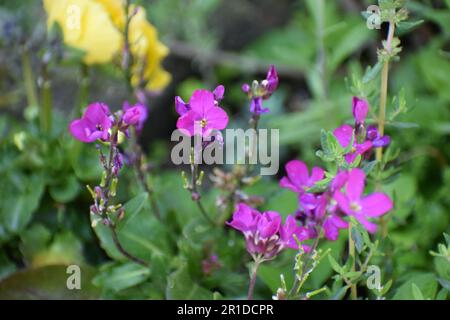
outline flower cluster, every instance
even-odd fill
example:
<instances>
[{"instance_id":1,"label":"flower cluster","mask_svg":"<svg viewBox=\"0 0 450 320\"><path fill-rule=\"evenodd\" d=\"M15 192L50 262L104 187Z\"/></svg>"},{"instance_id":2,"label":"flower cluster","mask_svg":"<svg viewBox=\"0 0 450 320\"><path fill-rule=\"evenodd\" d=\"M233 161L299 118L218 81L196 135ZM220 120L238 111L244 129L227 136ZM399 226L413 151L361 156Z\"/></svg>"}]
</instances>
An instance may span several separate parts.
<instances>
[{"instance_id":1,"label":"flower cluster","mask_svg":"<svg viewBox=\"0 0 450 320\"><path fill-rule=\"evenodd\" d=\"M298 160L292 160L285 165L286 175L279 181L280 187L288 189L296 193L298 197L298 208L294 216L288 216L285 225L281 225L281 218L279 213L270 211L261 213L243 203L239 204L229 225L243 233L245 237L248 251L256 261L257 257L262 257L266 260L274 257L284 248L291 248L298 249L298 243L311 239L317 239L323 235L326 239L334 241L339 238L339 230L350 227L345 217L353 217L363 225L370 233L374 233L378 227L370 219L379 217L390 211L393 206L392 200L385 194L380 192L375 192L368 195L364 195L366 176L365 172L359 168L341 169L333 176L320 167L313 167L310 173L306 164ZM365 129L365 122L368 111L368 105L365 100L354 98L352 109L355 121L355 129L348 125L341 126L333 132L342 147L347 147L350 142L355 141L351 152L345 156L348 163L352 163L357 155L364 155L372 148L387 146L390 137L381 137L375 127L371 126ZM323 188L314 188L317 184L321 184Z\"/></svg>"},{"instance_id":2,"label":"flower cluster","mask_svg":"<svg viewBox=\"0 0 450 320\"><path fill-rule=\"evenodd\" d=\"M364 157L369 156L371 148L378 148L387 146L390 142L390 136L381 136L375 125L369 125L366 129L365 124L366 118L368 111L368 104L365 100L355 97L353 99L352 111L355 121L355 127L345 124L335 129L333 133L339 143L343 148L347 148L353 140L351 151L344 156L348 164L352 164L358 156Z\"/></svg>"},{"instance_id":3,"label":"flower cluster","mask_svg":"<svg viewBox=\"0 0 450 320\"><path fill-rule=\"evenodd\" d=\"M247 83L242 86L242 90L247 94L250 100L250 111L253 115L258 116L265 113L269 113L269 109L263 107L263 100L268 100L277 88L279 81L277 71L274 65L271 65L269 69L266 77L267 78L260 82L254 80L251 86Z\"/></svg>"},{"instance_id":4,"label":"flower cluster","mask_svg":"<svg viewBox=\"0 0 450 320\"><path fill-rule=\"evenodd\" d=\"M352 216L357 220L371 233L376 232L376 225L368 220L380 216L391 210L393 206L391 199L386 194L378 192L363 196L366 177L365 172L358 168L354 168L346 171L342 169L330 181L324 190L315 193L313 186L320 181L325 181L325 171L315 166L309 175L307 166L302 161L294 160L287 163L285 167L287 175L280 180L280 187L292 190L298 194L299 207L296 213L296 217L302 227L307 228L310 239L320 236L321 231L328 240L336 240L339 235L339 229L348 228L348 223L343 219L347 216ZM353 141L350 153L344 155L347 163L352 164L358 155L367 156L369 151L373 148L386 146L391 141L388 136L380 137L377 129L373 126L365 127L365 123L368 110L368 104L365 100L354 97L352 109L355 122L355 128L349 125L344 125L334 130L334 135L344 149Z\"/></svg>"},{"instance_id":5,"label":"flower cluster","mask_svg":"<svg viewBox=\"0 0 450 320\"><path fill-rule=\"evenodd\" d=\"M44 0L44 7L47 13L47 22L49 29L55 22L60 26L65 43L84 52L83 62L87 64L99 64L111 62L114 58L123 53L126 64L131 63L131 81L134 87L139 86L151 91L163 89L170 81L170 74L162 68L161 63L168 53L168 48L159 41L156 29L147 21L145 9L140 6L130 6L129 11L125 8L125 1L118 0ZM125 37L126 21L130 18L128 30L129 53L125 47ZM131 53L133 57L127 56Z\"/></svg>"},{"instance_id":6,"label":"flower cluster","mask_svg":"<svg viewBox=\"0 0 450 320\"><path fill-rule=\"evenodd\" d=\"M289 215L283 225L280 213L273 211L269 211L261 213L257 210L241 203L234 212L232 221L227 224L243 233L245 237L247 250L255 260L270 260L277 256L277 254L285 248L299 249L298 243L307 239L307 229L298 226L293 216ZM306 246L304 249L309 250Z\"/></svg>"},{"instance_id":7,"label":"flower cluster","mask_svg":"<svg viewBox=\"0 0 450 320\"><path fill-rule=\"evenodd\" d=\"M118 130L128 135L128 128L131 126L135 126L137 130L142 130L144 124L147 118L147 108L141 104L131 105L127 102L124 102L123 109L113 114L110 111L109 107L103 103L97 102L89 105L81 118L73 120L69 126L69 130L73 137L78 140L85 143L91 143L97 140L105 142L110 141L112 128L116 126Z\"/></svg>"}]
</instances>

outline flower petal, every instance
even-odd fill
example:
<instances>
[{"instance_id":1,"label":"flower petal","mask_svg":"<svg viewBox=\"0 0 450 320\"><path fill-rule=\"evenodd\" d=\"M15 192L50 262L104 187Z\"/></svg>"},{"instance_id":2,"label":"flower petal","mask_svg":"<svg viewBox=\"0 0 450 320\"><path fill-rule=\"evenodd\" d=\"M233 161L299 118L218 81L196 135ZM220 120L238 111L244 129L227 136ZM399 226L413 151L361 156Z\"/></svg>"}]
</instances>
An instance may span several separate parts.
<instances>
[{"instance_id":1,"label":"flower petal","mask_svg":"<svg viewBox=\"0 0 450 320\"><path fill-rule=\"evenodd\" d=\"M393 208L393 202L386 194L377 192L367 196L360 200L360 203L362 208L360 213L366 216L373 217L377 217L383 215L389 211Z\"/></svg>"},{"instance_id":2,"label":"flower petal","mask_svg":"<svg viewBox=\"0 0 450 320\"><path fill-rule=\"evenodd\" d=\"M354 211L352 210L350 206L350 202L346 195L345 195L340 191L336 191L334 195L334 199L335 199L339 207L345 214L350 215L354 215Z\"/></svg>"},{"instance_id":3,"label":"flower petal","mask_svg":"<svg viewBox=\"0 0 450 320\"><path fill-rule=\"evenodd\" d=\"M340 145L344 148L348 146L351 141L353 134L353 127L349 125L346 124L341 126L337 128L333 131L333 135L336 137Z\"/></svg>"},{"instance_id":4,"label":"flower petal","mask_svg":"<svg viewBox=\"0 0 450 320\"><path fill-rule=\"evenodd\" d=\"M288 177L292 184L294 184L297 188L302 189L304 189L302 187L306 186L306 185L308 181L308 169L305 163L301 161L297 160L292 160L287 163L285 167L287 174Z\"/></svg>"},{"instance_id":5,"label":"flower petal","mask_svg":"<svg viewBox=\"0 0 450 320\"><path fill-rule=\"evenodd\" d=\"M228 116L227 114L222 108L218 107L211 107L207 112L205 116L207 121L207 123L206 128L211 129L217 130L221 130L225 129L228 123Z\"/></svg>"},{"instance_id":6,"label":"flower petal","mask_svg":"<svg viewBox=\"0 0 450 320\"><path fill-rule=\"evenodd\" d=\"M191 109L202 117L206 117L207 112L211 109L215 107L214 99L214 95L210 91L204 90L195 90L193 94L190 99L189 105Z\"/></svg>"},{"instance_id":7,"label":"flower petal","mask_svg":"<svg viewBox=\"0 0 450 320\"><path fill-rule=\"evenodd\" d=\"M359 200L363 192L365 183L365 174L363 170L356 168L351 170L348 176L348 180L346 188L346 192L348 196L350 201L355 201Z\"/></svg>"}]
</instances>

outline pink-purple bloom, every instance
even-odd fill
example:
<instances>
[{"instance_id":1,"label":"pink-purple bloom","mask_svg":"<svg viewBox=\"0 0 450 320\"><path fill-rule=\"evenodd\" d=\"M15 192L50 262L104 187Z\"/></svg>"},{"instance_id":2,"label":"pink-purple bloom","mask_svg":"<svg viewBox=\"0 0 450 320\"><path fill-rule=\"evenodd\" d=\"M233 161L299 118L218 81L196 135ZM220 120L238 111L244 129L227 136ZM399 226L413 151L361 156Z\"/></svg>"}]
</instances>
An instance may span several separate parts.
<instances>
[{"instance_id":1,"label":"pink-purple bloom","mask_svg":"<svg viewBox=\"0 0 450 320\"><path fill-rule=\"evenodd\" d=\"M355 120L356 126L357 127L365 122L367 116L368 110L368 103L366 100L358 98L359 97L353 97L352 102L352 112Z\"/></svg>"},{"instance_id":2,"label":"pink-purple bloom","mask_svg":"<svg viewBox=\"0 0 450 320\"><path fill-rule=\"evenodd\" d=\"M344 221L337 211L335 206L330 202L328 193L315 195L316 194L307 193L299 197L299 209L296 213L296 217L304 228L308 231L308 238L315 238L319 236L320 230L323 227L324 235L328 240L334 241L337 240L339 233L339 229L348 228L348 223Z\"/></svg>"},{"instance_id":3,"label":"pink-purple bloom","mask_svg":"<svg viewBox=\"0 0 450 320\"><path fill-rule=\"evenodd\" d=\"M334 136L336 137L339 143L343 148L347 148L351 142L354 135L354 130L352 126L346 124L336 128L333 132ZM372 141L365 141L361 143L358 143L357 139L353 139L353 145L351 151L345 155L346 162L350 164L355 160L358 155L362 155L368 151L372 148Z\"/></svg>"},{"instance_id":4,"label":"pink-purple bloom","mask_svg":"<svg viewBox=\"0 0 450 320\"><path fill-rule=\"evenodd\" d=\"M227 114L218 104L214 94L212 92L205 90L195 90L187 106L181 99L176 100L176 107L177 111L181 116L177 122L177 128L185 134L190 136L199 135L203 137L208 137L215 131L225 129L228 123L228 118Z\"/></svg>"},{"instance_id":5,"label":"pink-purple bloom","mask_svg":"<svg viewBox=\"0 0 450 320\"><path fill-rule=\"evenodd\" d=\"M135 126L138 131L142 130L146 120L148 116L148 112L147 107L139 103L135 105L131 105L126 101L123 106L123 110L124 112L122 116L122 122L126 127L131 126Z\"/></svg>"},{"instance_id":6,"label":"pink-purple bloom","mask_svg":"<svg viewBox=\"0 0 450 320\"><path fill-rule=\"evenodd\" d=\"M280 181L280 186L291 190L298 193L303 194L307 188L311 187L318 181L322 180L324 177L324 170L318 167L313 167L311 172L311 176L309 175L307 166L304 162L297 160L292 160L287 163L285 167L287 176L284 176Z\"/></svg>"},{"instance_id":7,"label":"pink-purple bloom","mask_svg":"<svg viewBox=\"0 0 450 320\"><path fill-rule=\"evenodd\" d=\"M371 141L374 148L380 147L384 147L390 144L390 137L386 135L382 136L380 134L376 126L372 125L367 127L367 140Z\"/></svg>"},{"instance_id":8,"label":"pink-purple bloom","mask_svg":"<svg viewBox=\"0 0 450 320\"><path fill-rule=\"evenodd\" d=\"M108 106L105 104L98 102L89 105L83 115L80 119L76 119L71 122L69 126L69 130L72 136L76 139L82 142L89 143L93 142L99 139L106 141L109 137L109 130L113 124Z\"/></svg>"},{"instance_id":9,"label":"pink-purple bloom","mask_svg":"<svg viewBox=\"0 0 450 320\"><path fill-rule=\"evenodd\" d=\"M277 212L273 211L269 211L261 213L257 210L243 203L240 203L233 215L232 221L227 224L243 233L245 237L247 250L253 257L260 257L266 260L272 259L281 251L285 248L299 249L297 241L304 241L309 237L306 229L299 227L296 222L294 217L288 216L283 226L281 215Z\"/></svg>"},{"instance_id":10,"label":"pink-purple bloom","mask_svg":"<svg viewBox=\"0 0 450 320\"><path fill-rule=\"evenodd\" d=\"M354 216L369 232L374 233L378 227L373 223L367 219L378 217L384 215L393 208L392 200L385 194L380 192L376 192L363 197L363 193L365 184L365 173L361 169L355 168L348 172L348 178L343 191L339 190L336 191L333 196L339 207L344 213L350 216Z\"/></svg>"},{"instance_id":11,"label":"pink-purple bloom","mask_svg":"<svg viewBox=\"0 0 450 320\"><path fill-rule=\"evenodd\" d=\"M279 80L278 76L277 71L274 65L270 65L266 78L260 83L255 81L252 87L248 84L243 84L242 88L243 92L247 94L250 99L250 112L255 115L258 116L262 114L267 113L271 110L263 107L263 100L268 100L278 87Z\"/></svg>"}]
</instances>

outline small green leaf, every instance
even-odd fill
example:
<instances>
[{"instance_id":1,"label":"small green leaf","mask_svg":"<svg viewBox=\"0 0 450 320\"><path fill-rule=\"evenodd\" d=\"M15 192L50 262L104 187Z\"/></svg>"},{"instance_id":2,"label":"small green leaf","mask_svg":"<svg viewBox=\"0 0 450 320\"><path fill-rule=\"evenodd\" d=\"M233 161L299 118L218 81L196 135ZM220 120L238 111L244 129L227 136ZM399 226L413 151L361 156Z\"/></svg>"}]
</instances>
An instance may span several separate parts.
<instances>
[{"instance_id":1,"label":"small green leaf","mask_svg":"<svg viewBox=\"0 0 450 320\"><path fill-rule=\"evenodd\" d=\"M339 274L343 274L344 273L343 269L339 264L334 258L332 255L328 255L328 258L332 268L333 268L333 270Z\"/></svg>"},{"instance_id":2,"label":"small green leaf","mask_svg":"<svg viewBox=\"0 0 450 320\"><path fill-rule=\"evenodd\" d=\"M374 67L368 67L362 81L365 84L375 79L380 72L382 68L383 64L381 62L377 62Z\"/></svg>"}]
</instances>

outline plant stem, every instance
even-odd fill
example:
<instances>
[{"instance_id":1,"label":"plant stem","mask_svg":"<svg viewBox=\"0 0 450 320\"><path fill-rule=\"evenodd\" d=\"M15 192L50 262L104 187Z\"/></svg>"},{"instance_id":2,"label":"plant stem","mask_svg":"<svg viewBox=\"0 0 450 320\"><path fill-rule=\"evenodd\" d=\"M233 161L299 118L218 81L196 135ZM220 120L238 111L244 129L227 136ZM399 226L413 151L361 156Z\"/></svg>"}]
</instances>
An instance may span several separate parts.
<instances>
[{"instance_id":1,"label":"plant stem","mask_svg":"<svg viewBox=\"0 0 450 320\"><path fill-rule=\"evenodd\" d=\"M32 107L37 108L39 104L36 91L36 86L34 80L34 76L33 72L29 53L27 49L23 49L22 58L22 69L23 77L28 105L28 107Z\"/></svg>"},{"instance_id":2,"label":"plant stem","mask_svg":"<svg viewBox=\"0 0 450 320\"><path fill-rule=\"evenodd\" d=\"M110 199L111 201L110 189L113 177L113 172L114 158L116 155L117 149L118 131L117 127L112 129L110 144L109 154L106 168L107 173L104 186L102 189L102 191L106 198L103 207L103 212L100 212L100 215L108 221L108 226L111 231L113 241L116 247L121 254L125 257L132 261L144 266L148 267L149 265L147 262L135 256L127 251L120 242L117 232L115 223L111 219L106 211L109 205Z\"/></svg>"},{"instance_id":3,"label":"plant stem","mask_svg":"<svg viewBox=\"0 0 450 320\"><path fill-rule=\"evenodd\" d=\"M210 218L205 209L201 201L201 197L197 189L198 169L198 165L194 163L191 163L191 184L190 188L192 199L196 204L199 209L200 212L206 221L213 227L217 226L216 225L212 219Z\"/></svg>"},{"instance_id":4,"label":"plant stem","mask_svg":"<svg viewBox=\"0 0 450 320\"><path fill-rule=\"evenodd\" d=\"M385 120L386 114L386 106L388 91L389 69L389 60L386 60L383 66L381 75L380 94L380 100L378 122L378 129L380 136L384 135ZM395 30L395 23L390 20L389 25L388 34L386 42L386 49L390 52ZM387 224L384 218L381 217L380 221L382 233L383 238L387 236ZM376 149L376 160L381 163L383 155L383 150L381 147ZM381 183L377 182L377 189L380 190L380 184Z\"/></svg>"},{"instance_id":5,"label":"plant stem","mask_svg":"<svg viewBox=\"0 0 450 320\"><path fill-rule=\"evenodd\" d=\"M51 83L47 69L47 65L43 65L42 72L42 79L43 77L41 96L41 103L42 109L40 113L40 118L41 130L47 134L51 132L52 128L52 100Z\"/></svg>"},{"instance_id":6,"label":"plant stem","mask_svg":"<svg viewBox=\"0 0 450 320\"><path fill-rule=\"evenodd\" d=\"M310 251L307 256L303 264L302 272L300 277L299 278L296 274L293 286L289 293L290 298L291 297L297 295L299 291L305 280L305 276L307 269L307 267L314 252L317 248L321 237L320 238L320 235L315 238L315 239Z\"/></svg>"},{"instance_id":7,"label":"plant stem","mask_svg":"<svg viewBox=\"0 0 450 320\"><path fill-rule=\"evenodd\" d=\"M356 269L355 265L356 261L355 254L355 246L354 242L352 238L352 225L350 221L348 231L348 243L349 257L352 257L353 259L351 270L351 271L355 271ZM357 288L356 284L352 283L350 289L351 287L351 296L352 300L357 300Z\"/></svg>"},{"instance_id":8,"label":"plant stem","mask_svg":"<svg viewBox=\"0 0 450 320\"><path fill-rule=\"evenodd\" d=\"M89 77L89 68L85 63L81 64L81 76L79 93L78 102L78 108L76 109L77 115L78 116L82 113L82 109L88 104L89 96L89 86L90 82Z\"/></svg>"},{"instance_id":9,"label":"plant stem","mask_svg":"<svg viewBox=\"0 0 450 320\"><path fill-rule=\"evenodd\" d=\"M257 273L259 266L262 261L259 258L255 259L255 260L253 268L252 273L250 280L248 292L248 300L253 300L254 289L256 282L257 277Z\"/></svg>"},{"instance_id":10,"label":"plant stem","mask_svg":"<svg viewBox=\"0 0 450 320\"><path fill-rule=\"evenodd\" d=\"M110 229L111 231L114 244L121 254L130 260L140 265L148 267L149 265L147 262L129 253L122 245L119 240L118 235L116 231L116 226L114 225L110 225Z\"/></svg>"}]
</instances>

